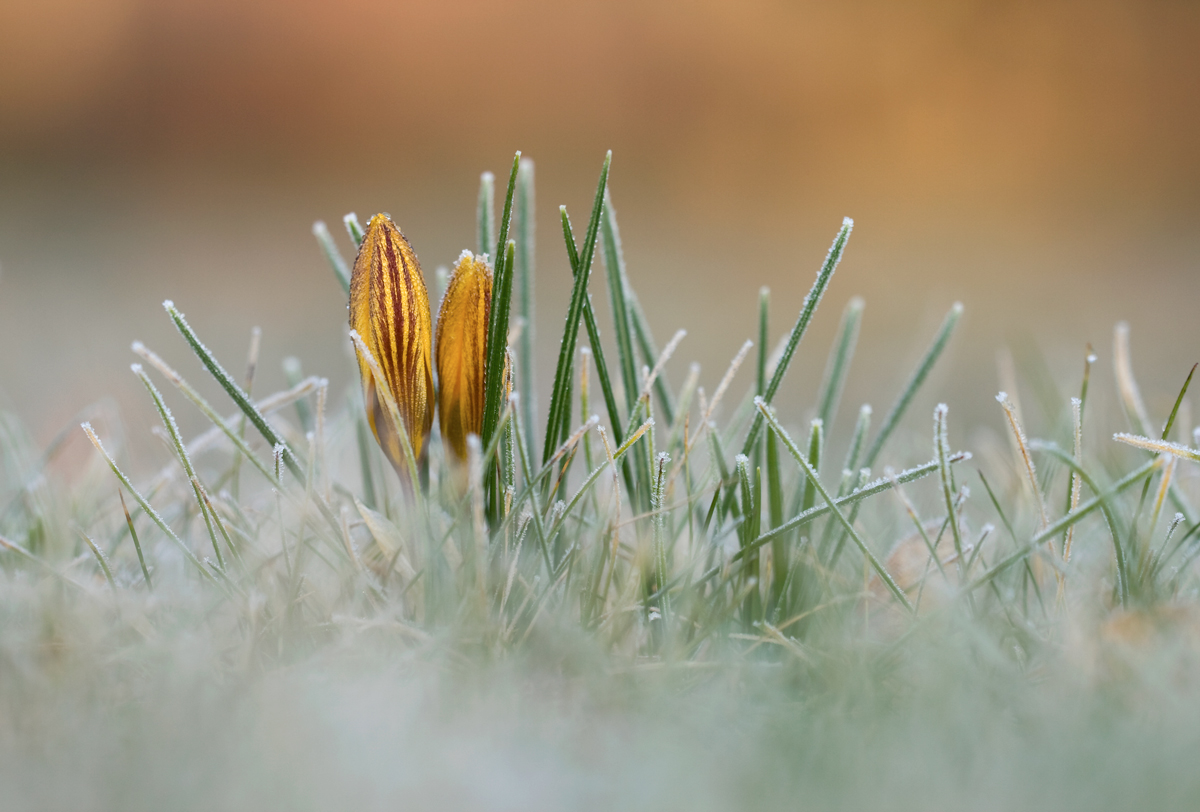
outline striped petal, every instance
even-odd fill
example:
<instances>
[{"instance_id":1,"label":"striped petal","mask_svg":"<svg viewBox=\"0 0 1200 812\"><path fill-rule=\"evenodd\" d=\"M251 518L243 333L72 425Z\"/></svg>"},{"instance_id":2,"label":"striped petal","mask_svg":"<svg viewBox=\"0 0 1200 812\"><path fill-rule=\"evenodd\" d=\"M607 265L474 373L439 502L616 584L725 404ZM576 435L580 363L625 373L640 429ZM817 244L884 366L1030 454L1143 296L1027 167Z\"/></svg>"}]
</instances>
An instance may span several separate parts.
<instances>
[{"instance_id":1,"label":"striped petal","mask_svg":"<svg viewBox=\"0 0 1200 812\"><path fill-rule=\"evenodd\" d=\"M458 260L441 306L437 325L436 362L438 373L438 402L440 427L443 441L456 457L464 461L467 453L466 441L467 434L481 434L484 399L484 375L486 356L487 329L494 273L484 260L465 250Z\"/></svg>"},{"instance_id":2,"label":"striped petal","mask_svg":"<svg viewBox=\"0 0 1200 812\"><path fill-rule=\"evenodd\" d=\"M433 385L431 360L432 328L428 296L418 260L409 242L386 214L379 214L371 219L352 271L349 310L350 326L357 331L377 361L385 379L379 382L361 357L359 363L368 421L383 451L403 479L408 479L399 438L392 425L378 387L387 386L393 396L416 458L421 460L433 415Z\"/></svg>"}]
</instances>

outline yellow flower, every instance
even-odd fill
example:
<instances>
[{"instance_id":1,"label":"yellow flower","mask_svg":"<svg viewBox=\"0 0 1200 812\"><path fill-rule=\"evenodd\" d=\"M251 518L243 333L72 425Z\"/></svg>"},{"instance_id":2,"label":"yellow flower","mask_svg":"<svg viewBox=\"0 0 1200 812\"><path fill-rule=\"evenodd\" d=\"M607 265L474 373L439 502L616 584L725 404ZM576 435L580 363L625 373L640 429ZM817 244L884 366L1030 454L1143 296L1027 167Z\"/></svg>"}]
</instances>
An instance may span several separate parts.
<instances>
[{"instance_id":1,"label":"yellow flower","mask_svg":"<svg viewBox=\"0 0 1200 812\"><path fill-rule=\"evenodd\" d=\"M442 303L437 324L436 361L439 382L438 399L440 426L443 442L462 461L467 455L466 435L481 433L484 402L484 379L486 359L487 332L494 273L484 260L465 250L458 260Z\"/></svg>"},{"instance_id":2,"label":"yellow flower","mask_svg":"<svg viewBox=\"0 0 1200 812\"><path fill-rule=\"evenodd\" d=\"M368 421L383 451L402 478L407 481L408 475L401 444L377 387L385 385L393 396L416 458L421 460L433 415L433 386L431 362L432 327L427 291L416 255L408 241L386 214L379 214L371 219L354 265L351 281L349 314L351 327L356 331L377 362L386 381L377 381L368 364L360 356L359 363Z\"/></svg>"}]
</instances>

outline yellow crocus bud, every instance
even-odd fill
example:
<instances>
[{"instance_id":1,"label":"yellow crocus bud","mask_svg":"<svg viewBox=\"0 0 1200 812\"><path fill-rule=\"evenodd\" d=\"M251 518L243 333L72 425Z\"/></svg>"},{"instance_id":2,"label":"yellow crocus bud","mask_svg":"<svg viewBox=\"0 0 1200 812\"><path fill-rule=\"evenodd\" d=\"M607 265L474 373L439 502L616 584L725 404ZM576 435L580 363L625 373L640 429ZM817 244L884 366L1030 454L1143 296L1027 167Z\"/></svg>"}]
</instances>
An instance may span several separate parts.
<instances>
[{"instance_id":1,"label":"yellow crocus bud","mask_svg":"<svg viewBox=\"0 0 1200 812\"><path fill-rule=\"evenodd\" d=\"M408 481L408 470L399 438L377 387L386 386L393 397L416 459L420 461L433 419L432 340L431 315L426 287L417 257L410 244L387 214L378 214L371 219L356 259L351 278L349 316L350 324L374 357L386 381L378 381L367 363L360 356L359 361L367 418L380 446L403 480Z\"/></svg>"},{"instance_id":2,"label":"yellow crocus bud","mask_svg":"<svg viewBox=\"0 0 1200 812\"><path fill-rule=\"evenodd\" d=\"M467 457L467 435L481 433L484 402L484 379L486 359L487 331L493 282L493 272L484 259L465 250L460 256L447 287L437 321L436 362L438 373L438 398L440 429L444 443L460 461Z\"/></svg>"}]
</instances>

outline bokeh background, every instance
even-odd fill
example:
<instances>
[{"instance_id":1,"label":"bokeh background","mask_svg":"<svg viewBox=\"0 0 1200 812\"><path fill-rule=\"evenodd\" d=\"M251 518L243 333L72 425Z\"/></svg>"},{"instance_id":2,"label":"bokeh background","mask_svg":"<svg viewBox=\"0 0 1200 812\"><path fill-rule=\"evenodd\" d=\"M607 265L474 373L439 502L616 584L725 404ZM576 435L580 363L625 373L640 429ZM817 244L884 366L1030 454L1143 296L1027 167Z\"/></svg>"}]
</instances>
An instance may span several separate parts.
<instances>
[{"instance_id":1,"label":"bokeh background","mask_svg":"<svg viewBox=\"0 0 1200 812\"><path fill-rule=\"evenodd\" d=\"M848 252L786 392L796 416L809 404L840 309L854 293L866 297L865 327L846 398L885 407L947 308L959 298L967 305L961 335L929 394L971 419L998 420L995 350L1011 345L1019 359L1038 349L1072 389L1089 340L1110 368L1112 324L1120 318L1132 323L1135 358L1152 405L1164 402L1200 351L1200 4L1185 1L809 2L794 0L570 3L550 0L406 2L402 0L0 0L0 406L17 411L44 440L100 396L113 396L133 416L149 414L128 367L130 340L142 338L196 380L202 377L159 307L171 297L230 367L240 370L251 326L264 328L262 389L283 384L278 362L290 353L343 389L350 381L343 298L309 232L314 219L326 219L342 241L341 214L390 211L414 244L428 273L474 243L474 200L481 170L504 172L516 148L538 162L538 333L544 386L558 345L568 274L555 219L559 203L583 221L605 149L614 150L612 185L631 273L661 343L679 326L690 330L671 374L698 359L710 389L753 326L758 287L774 290L773 337L789 326L844 214L857 220Z\"/></svg>"}]
</instances>

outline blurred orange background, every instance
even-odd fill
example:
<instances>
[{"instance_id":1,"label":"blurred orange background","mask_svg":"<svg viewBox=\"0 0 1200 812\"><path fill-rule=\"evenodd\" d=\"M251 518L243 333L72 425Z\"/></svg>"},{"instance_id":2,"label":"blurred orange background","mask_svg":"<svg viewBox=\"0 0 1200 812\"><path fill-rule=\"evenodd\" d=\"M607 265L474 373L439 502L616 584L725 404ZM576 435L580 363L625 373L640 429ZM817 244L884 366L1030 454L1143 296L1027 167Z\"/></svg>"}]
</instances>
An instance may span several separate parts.
<instances>
[{"instance_id":1,"label":"blurred orange background","mask_svg":"<svg viewBox=\"0 0 1200 812\"><path fill-rule=\"evenodd\" d=\"M967 307L959 342L928 393L969 415L994 412L996 347L1039 345L1073 388L1087 340L1109 368L1112 322L1132 322L1135 358L1153 403L1166 399L1200 353L1200 230L1200 5L1192 2L797 2L420 2L271 0L0 0L0 408L14 408L44 440L89 402L111 394L138 415L147 409L127 368L129 341L142 338L196 380L202 377L158 305L172 297L229 367L240 370L251 326L264 327L262 391L282 384L279 360L290 353L341 388L350 382L343 297L310 235L312 220L326 219L350 255L339 221L344 212L391 212L415 246L428 274L474 243L474 203L480 171L504 173L516 148L538 162L538 330L545 387L557 348L569 277L555 217L562 202L581 229L605 149L614 150L612 184L630 272L661 343L679 326L691 331L671 369L677 381L688 359L700 360L710 389L743 339L753 335L759 285L773 288L773 338L790 325L844 214L858 223L845 258L788 386L794 415L809 404L840 309L854 293L866 298L864 330L845 405L871 398L883 410L950 303L961 298ZM599 273L592 280L598 307L605 297Z\"/></svg>"}]
</instances>

